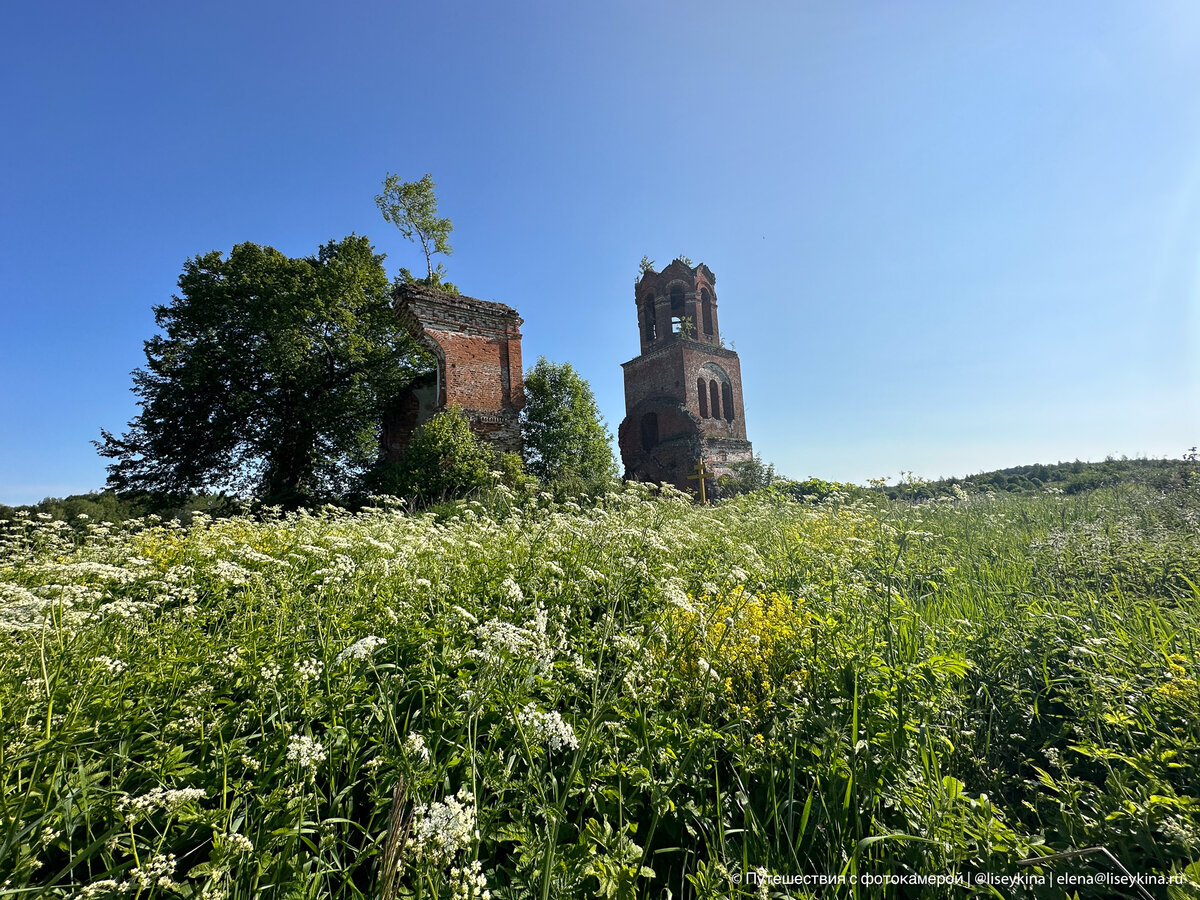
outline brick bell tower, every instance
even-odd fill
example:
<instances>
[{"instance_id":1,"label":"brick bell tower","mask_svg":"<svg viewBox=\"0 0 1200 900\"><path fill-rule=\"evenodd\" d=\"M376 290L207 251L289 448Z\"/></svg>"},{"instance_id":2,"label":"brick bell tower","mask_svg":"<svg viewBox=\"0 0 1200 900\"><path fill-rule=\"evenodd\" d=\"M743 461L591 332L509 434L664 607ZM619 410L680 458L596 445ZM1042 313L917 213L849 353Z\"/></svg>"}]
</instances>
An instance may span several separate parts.
<instances>
[{"instance_id":1,"label":"brick bell tower","mask_svg":"<svg viewBox=\"0 0 1200 900\"><path fill-rule=\"evenodd\" d=\"M687 480L701 459L715 477L731 473L730 464L753 459L752 446L746 435L739 357L724 346L719 335L715 276L705 264L691 266L678 258L659 272L647 269L634 287L641 355L623 364L627 415L619 427L618 440L627 479L669 483L694 493L697 482Z\"/></svg>"}]
</instances>

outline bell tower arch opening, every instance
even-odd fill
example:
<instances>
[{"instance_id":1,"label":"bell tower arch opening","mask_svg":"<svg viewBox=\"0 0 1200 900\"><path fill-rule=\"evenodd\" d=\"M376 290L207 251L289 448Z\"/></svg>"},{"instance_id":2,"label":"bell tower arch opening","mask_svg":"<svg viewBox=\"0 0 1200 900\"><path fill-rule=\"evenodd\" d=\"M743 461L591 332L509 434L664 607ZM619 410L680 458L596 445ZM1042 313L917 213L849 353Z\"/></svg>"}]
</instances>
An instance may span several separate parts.
<instances>
[{"instance_id":1,"label":"bell tower arch opening","mask_svg":"<svg viewBox=\"0 0 1200 900\"><path fill-rule=\"evenodd\" d=\"M647 344L652 343L656 340L656 321L655 298L652 294L646 296L643 302L642 309L642 316L644 340Z\"/></svg>"}]
</instances>

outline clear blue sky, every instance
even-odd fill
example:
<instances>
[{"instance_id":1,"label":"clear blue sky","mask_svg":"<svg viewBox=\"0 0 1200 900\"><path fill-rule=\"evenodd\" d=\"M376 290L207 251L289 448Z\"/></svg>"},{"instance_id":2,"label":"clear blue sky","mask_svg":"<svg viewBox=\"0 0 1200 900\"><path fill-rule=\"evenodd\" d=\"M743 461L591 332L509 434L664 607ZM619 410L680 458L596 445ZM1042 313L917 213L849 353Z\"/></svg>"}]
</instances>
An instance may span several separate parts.
<instances>
[{"instance_id":1,"label":"clear blue sky","mask_svg":"<svg viewBox=\"0 0 1200 900\"><path fill-rule=\"evenodd\" d=\"M1200 6L1193 2L841 3L606 2L272 3L47 3L9 5L0 58L0 502L24 502L102 487L105 471L89 442L136 413L129 379L153 330L152 305L168 301L185 258L251 240L300 256L351 232L369 235L394 270L420 265L419 251L380 218L372 200L388 170L410 180L432 171L444 213L455 221L450 277L468 294L514 305L524 317L524 358L572 362L589 381L613 432L624 414L620 364L638 352L632 284L643 253L663 264L682 253L716 272L722 334L741 354L749 438L785 474L857 481L910 469L929 478L1025 463L1125 454L1178 456L1200 436Z\"/></svg>"}]
</instances>

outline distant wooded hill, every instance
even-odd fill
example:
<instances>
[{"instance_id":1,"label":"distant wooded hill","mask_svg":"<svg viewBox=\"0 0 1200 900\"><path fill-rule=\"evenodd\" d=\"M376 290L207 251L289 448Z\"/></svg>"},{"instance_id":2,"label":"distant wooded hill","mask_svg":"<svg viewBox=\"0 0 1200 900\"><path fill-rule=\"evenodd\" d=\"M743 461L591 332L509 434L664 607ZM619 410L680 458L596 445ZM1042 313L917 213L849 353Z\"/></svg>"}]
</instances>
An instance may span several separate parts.
<instances>
[{"instance_id":1,"label":"distant wooded hill","mask_svg":"<svg viewBox=\"0 0 1200 900\"><path fill-rule=\"evenodd\" d=\"M969 494L985 492L1032 493L1054 488L1070 495L1124 483L1144 485L1166 491L1188 483L1189 477L1200 477L1200 465L1193 450L1182 459L1109 458L1101 462L1076 461L1016 466L963 477L956 477L927 482L916 479L883 488L890 498L921 500L957 494L958 490Z\"/></svg>"}]
</instances>

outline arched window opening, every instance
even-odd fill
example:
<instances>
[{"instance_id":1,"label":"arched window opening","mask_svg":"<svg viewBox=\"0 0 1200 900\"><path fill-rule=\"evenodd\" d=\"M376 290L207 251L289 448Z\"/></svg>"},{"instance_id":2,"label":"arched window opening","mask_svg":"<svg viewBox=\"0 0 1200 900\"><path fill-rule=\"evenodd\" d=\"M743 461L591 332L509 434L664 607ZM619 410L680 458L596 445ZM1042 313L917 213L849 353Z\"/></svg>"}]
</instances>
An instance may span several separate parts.
<instances>
[{"instance_id":1,"label":"arched window opening","mask_svg":"<svg viewBox=\"0 0 1200 900\"><path fill-rule=\"evenodd\" d=\"M714 332L713 328L711 296L707 289L702 289L702 323L704 334L711 336Z\"/></svg>"},{"instance_id":2,"label":"arched window opening","mask_svg":"<svg viewBox=\"0 0 1200 900\"><path fill-rule=\"evenodd\" d=\"M671 286L669 293L670 303L671 329L673 334L680 334L683 330L684 315L685 311L684 293L683 289L679 284Z\"/></svg>"},{"instance_id":3,"label":"arched window opening","mask_svg":"<svg viewBox=\"0 0 1200 900\"><path fill-rule=\"evenodd\" d=\"M643 318L645 338L647 342L653 342L656 338L655 307L653 295L645 298L643 309Z\"/></svg>"},{"instance_id":4,"label":"arched window opening","mask_svg":"<svg viewBox=\"0 0 1200 900\"><path fill-rule=\"evenodd\" d=\"M732 389L731 385L727 382L722 384L721 390L722 396L722 404L724 416L727 421L732 422L734 418L734 411Z\"/></svg>"},{"instance_id":5,"label":"arched window opening","mask_svg":"<svg viewBox=\"0 0 1200 900\"><path fill-rule=\"evenodd\" d=\"M709 418L708 391L705 380L701 377L697 382L698 399L701 418Z\"/></svg>"},{"instance_id":6,"label":"arched window opening","mask_svg":"<svg viewBox=\"0 0 1200 900\"><path fill-rule=\"evenodd\" d=\"M677 284L670 287L670 294L671 314L674 316L682 316L684 313L684 293L683 288Z\"/></svg>"},{"instance_id":7,"label":"arched window opening","mask_svg":"<svg viewBox=\"0 0 1200 900\"><path fill-rule=\"evenodd\" d=\"M641 422L641 436L642 448L645 452L651 449L659 443L658 430L658 419L657 414L652 411L643 415Z\"/></svg>"},{"instance_id":8,"label":"arched window opening","mask_svg":"<svg viewBox=\"0 0 1200 900\"><path fill-rule=\"evenodd\" d=\"M710 394L710 410L712 418L720 418L721 413L720 398L720 394L718 384L714 379L709 382Z\"/></svg>"}]
</instances>

